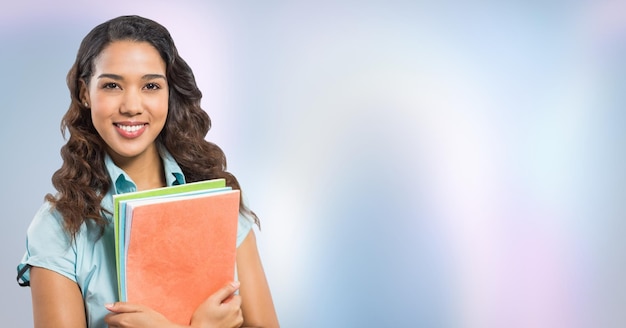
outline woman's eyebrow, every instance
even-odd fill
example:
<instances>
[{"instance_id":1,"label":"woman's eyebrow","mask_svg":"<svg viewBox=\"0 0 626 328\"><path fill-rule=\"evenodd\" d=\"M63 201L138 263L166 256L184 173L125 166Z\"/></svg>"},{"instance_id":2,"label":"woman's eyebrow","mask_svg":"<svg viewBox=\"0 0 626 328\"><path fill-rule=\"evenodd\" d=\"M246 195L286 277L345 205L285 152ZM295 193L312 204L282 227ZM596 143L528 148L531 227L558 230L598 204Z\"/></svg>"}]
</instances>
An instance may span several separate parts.
<instances>
[{"instance_id":1,"label":"woman's eyebrow","mask_svg":"<svg viewBox=\"0 0 626 328\"><path fill-rule=\"evenodd\" d=\"M115 80L123 80L125 79L121 76L116 74L104 73L96 77L99 79L105 78L109 78Z\"/></svg>"},{"instance_id":2,"label":"woman's eyebrow","mask_svg":"<svg viewBox=\"0 0 626 328\"><path fill-rule=\"evenodd\" d=\"M162 79L167 80L165 76L161 74L147 74L143 76L142 79L145 80Z\"/></svg>"},{"instance_id":3,"label":"woman's eyebrow","mask_svg":"<svg viewBox=\"0 0 626 328\"><path fill-rule=\"evenodd\" d=\"M98 79L107 78L109 78L115 80L122 81L124 80L123 76L115 74L108 73L104 73L100 75L99 74ZM165 76L161 74L147 74L143 76L142 75L142 80L162 79L166 80Z\"/></svg>"}]
</instances>

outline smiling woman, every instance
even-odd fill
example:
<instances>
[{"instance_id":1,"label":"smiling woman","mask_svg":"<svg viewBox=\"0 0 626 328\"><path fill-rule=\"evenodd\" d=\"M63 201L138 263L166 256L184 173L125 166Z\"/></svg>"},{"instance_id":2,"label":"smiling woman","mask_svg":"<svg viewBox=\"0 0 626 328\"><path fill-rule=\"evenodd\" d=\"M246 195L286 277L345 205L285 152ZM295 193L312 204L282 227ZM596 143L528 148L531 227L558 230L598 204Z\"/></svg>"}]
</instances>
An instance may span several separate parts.
<instances>
[{"instance_id":1,"label":"smiling woman","mask_svg":"<svg viewBox=\"0 0 626 328\"><path fill-rule=\"evenodd\" d=\"M61 123L64 132L69 132L68 142L61 149L63 165L51 178L58 194L46 196L46 201L37 213L28 230L26 255L18 266L18 280L22 286L31 286L35 327L178 327L161 314L141 304L118 302L114 240L112 222L112 199L115 194L218 178L224 178L228 186L239 190L237 179L226 170L225 157L220 148L204 139L210 127L210 119L200 106L201 95L189 66L179 55L167 30L154 21L136 16L122 16L106 22L93 29L81 43L76 60L67 77L72 102ZM227 284L200 304L189 321L190 327L238 327L242 326L277 327L278 323L269 289L261 263L252 226L259 218L241 201L238 221L236 267L238 280Z\"/></svg>"},{"instance_id":2,"label":"smiling woman","mask_svg":"<svg viewBox=\"0 0 626 328\"><path fill-rule=\"evenodd\" d=\"M94 62L94 73L87 85L81 82L81 97L91 108L93 125L106 144L107 152L122 169L128 169L124 163L146 163L138 167L143 167L158 155L155 140L165 124L168 110L168 85L165 75L166 65L156 49L147 42L123 41L116 41L106 47ZM138 189L147 189L163 186L164 181L157 181L157 185L146 185Z\"/></svg>"}]
</instances>

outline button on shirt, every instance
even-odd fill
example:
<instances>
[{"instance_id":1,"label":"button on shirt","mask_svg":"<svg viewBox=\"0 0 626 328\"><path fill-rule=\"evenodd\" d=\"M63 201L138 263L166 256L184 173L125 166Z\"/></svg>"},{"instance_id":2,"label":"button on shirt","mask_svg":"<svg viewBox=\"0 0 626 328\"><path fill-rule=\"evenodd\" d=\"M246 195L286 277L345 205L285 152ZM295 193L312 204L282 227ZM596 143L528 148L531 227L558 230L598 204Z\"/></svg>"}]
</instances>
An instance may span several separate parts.
<instances>
[{"instance_id":1,"label":"button on shirt","mask_svg":"<svg viewBox=\"0 0 626 328\"><path fill-rule=\"evenodd\" d=\"M110 224L106 225L103 235L100 235L100 228L89 219L81 227L73 244L63 228L63 219L60 213L52 209L49 203L45 202L36 214L27 231L26 253L18 267L18 272L27 265L45 268L58 273L76 282L81 290L85 305L88 327L106 327L104 316L108 313L103 304L118 301L117 282L115 258L114 231L111 214L104 215ZM111 213L113 212L113 195L136 191L136 186L132 180L124 171L114 164L108 154L105 158L106 167L113 183L102 201L102 207ZM171 155L161 146L160 153L163 162L167 186L185 184L185 178L179 166ZM240 214L238 224L237 247L243 241L252 227L252 221ZM30 282L29 271L25 271L21 281Z\"/></svg>"}]
</instances>

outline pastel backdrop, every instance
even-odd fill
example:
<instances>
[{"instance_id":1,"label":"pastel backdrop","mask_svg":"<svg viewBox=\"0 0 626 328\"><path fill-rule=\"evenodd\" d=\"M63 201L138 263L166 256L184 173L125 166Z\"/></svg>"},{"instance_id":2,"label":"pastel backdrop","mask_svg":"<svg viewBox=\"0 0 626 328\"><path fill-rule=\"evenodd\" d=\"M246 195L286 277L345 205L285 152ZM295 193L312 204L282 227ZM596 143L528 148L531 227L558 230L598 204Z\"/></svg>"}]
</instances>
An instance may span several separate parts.
<instances>
[{"instance_id":1,"label":"pastel backdrop","mask_svg":"<svg viewBox=\"0 0 626 328\"><path fill-rule=\"evenodd\" d=\"M622 327L626 321L623 306L626 302L625 210L626 82L626 4L622 1L444 1L435 3L415 1L263 1L117 1L98 2L25 0L2 3L0 15L0 104L4 123L0 133L4 187L0 193L4 225L0 232L0 316L4 327L32 327L30 291L15 284L15 266L23 254L26 228L46 193L53 192L49 177L60 166L59 149L63 143L58 126L69 100L65 78L82 37L95 25L122 14L139 14L159 21L170 30L183 57L191 64L204 95L203 106L214 120L208 139L222 146L251 206L261 217L259 245L282 327Z\"/></svg>"}]
</instances>

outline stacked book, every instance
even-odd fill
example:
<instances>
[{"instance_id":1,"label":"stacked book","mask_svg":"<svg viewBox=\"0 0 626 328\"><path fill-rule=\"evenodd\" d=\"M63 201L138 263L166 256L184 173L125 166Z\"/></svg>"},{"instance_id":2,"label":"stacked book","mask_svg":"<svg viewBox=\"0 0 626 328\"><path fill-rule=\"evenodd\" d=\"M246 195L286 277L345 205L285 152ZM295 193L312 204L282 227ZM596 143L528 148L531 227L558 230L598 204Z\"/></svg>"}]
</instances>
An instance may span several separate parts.
<instances>
[{"instance_id":1,"label":"stacked book","mask_svg":"<svg viewBox=\"0 0 626 328\"><path fill-rule=\"evenodd\" d=\"M164 315L172 322L187 325L195 309L210 295L235 278L236 239L240 196L239 191L226 187L224 179L211 180L123 194L113 196L116 263L120 301L130 302L148 306Z\"/></svg>"}]
</instances>

